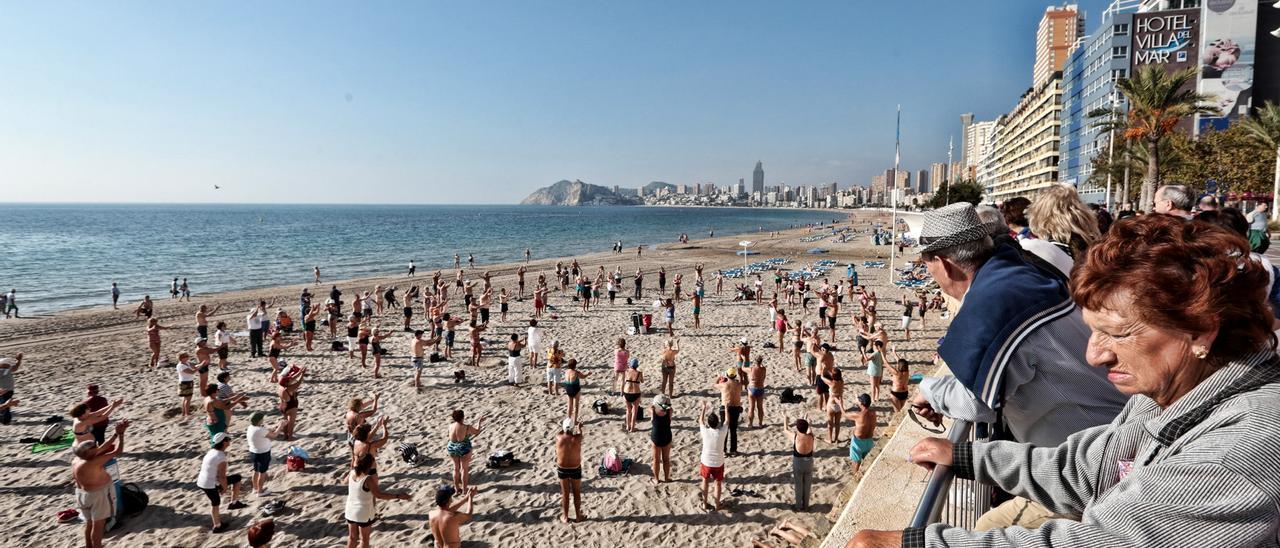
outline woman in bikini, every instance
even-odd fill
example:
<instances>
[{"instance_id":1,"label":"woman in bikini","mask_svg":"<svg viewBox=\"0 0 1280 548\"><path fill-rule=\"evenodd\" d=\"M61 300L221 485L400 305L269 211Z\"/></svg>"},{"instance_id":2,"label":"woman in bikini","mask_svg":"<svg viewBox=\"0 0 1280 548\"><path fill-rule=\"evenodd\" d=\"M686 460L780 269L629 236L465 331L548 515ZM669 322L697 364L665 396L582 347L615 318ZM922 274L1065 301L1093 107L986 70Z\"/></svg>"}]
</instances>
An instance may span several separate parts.
<instances>
[{"instance_id":1,"label":"woman in bikini","mask_svg":"<svg viewBox=\"0 0 1280 548\"><path fill-rule=\"evenodd\" d=\"M801 357L804 344L804 328L801 320L797 319L791 327L792 339L792 344L795 370L798 373L802 372L801 361Z\"/></svg>"},{"instance_id":2,"label":"woman in bikini","mask_svg":"<svg viewBox=\"0 0 1280 548\"><path fill-rule=\"evenodd\" d=\"M283 350L294 345L292 342L288 343L284 342L282 332L278 330L273 333L268 355L269 362L272 369L270 380L273 383L278 382L279 368L279 359Z\"/></svg>"},{"instance_id":3,"label":"woman in bikini","mask_svg":"<svg viewBox=\"0 0 1280 548\"><path fill-rule=\"evenodd\" d=\"M150 367L154 368L158 366L161 347L160 330L171 329L171 327L161 326L156 318L148 318L146 332L148 339L148 343L151 354L150 359Z\"/></svg>"},{"instance_id":4,"label":"woman in bikini","mask_svg":"<svg viewBox=\"0 0 1280 548\"><path fill-rule=\"evenodd\" d=\"M279 401L278 406L284 417L282 435L285 440L292 439L296 425L299 404L298 393L305 374L305 368L299 367L290 368L281 360L283 374L278 383L278 395Z\"/></svg>"},{"instance_id":5,"label":"woman in bikini","mask_svg":"<svg viewBox=\"0 0 1280 548\"><path fill-rule=\"evenodd\" d=\"M306 351L312 351L314 338L317 325L317 317L321 311L319 307L311 307L303 318L303 337Z\"/></svg>"},{"instance_id":6,"label":"woman in bikini","mask_svg":"<svg viewBox=\"0 0 1280 548\"><path fill-rule=\"evenodd\" d=\"M361 368L367 367L367 358L373 330L372 325L372 316L367 316L359 324L356 342L360 352Z\"/></svg>"},{"instance_id":7,"label":"woman in bikini","mask_svg":"<svg viewBox=\"0 0 1280 548\"><path fill-rule=\"evenodd\" d=\"M785 338L788 328L788 320L785 311L781 309L775 309L774 328L778 336L777 348L778 346L778 353L784 353L784 344ZM773 300L776 304L776 295Z\"/></svg>"},{"instance_id":8,"label":"woman in bikini","mask_svg":"<svg viewBox=\"0 0 1280 548\"><path fill-rule=\"evenodd\" d=\"M453 464L453 482L458 490L465 491L470 483L469 472L472 449L472 438L482 432L486 417L481 417L475 426L465 424L465 413L461 410L454 410L451 415L452 421L449 430L448 442L446 450Z\"/></svg>"},{"instance_id":9,"label":"woman in bikini","mask_svg":"<svg viewBox=\"0 0 1280 548\"><path fill-rule=\"evenodd\" d=\"M659 391L671 398L675 395L674 388L675 368L676 370L675 360L679 350L679 339L669 339L665 347L660 354L661 374L660 387Z\"/></svg>"},{"instance_id":10,"label":"woman in bikini","mask_svg":"<svg viewBox=\"0 0 1280 548\"><path fill-rule=\"evenodd\" d=\"M625 401L626 416L624 430L628 432L635 432L635 424L639 409L639 401L642 395L641 389L644 378L642 373L638 369L640 360L632 358L629 364L629 369L624 372L622 394Z\"/></svg>"},{"instance_id":11,"label":"woman in bikini","mask_svg":"<svg viewBox=\"0 0 1280 548\"><path fill-rule=\"evenodd\" d=\"M827 441L833 443L839 443L840 420L844 411L842 401L844 384L841 371L836 367L823 372L824 381L829 385L830 395L826 406L827 422Z\"/></svg>"},{"instance_id":12,"label":"woman in bikini","mask_svg":"<svg viewBox=\"0 0 1280 548\"><path fill-rule=\"evenodd\" d=\"M562 383L567 399L567 416L577 421L579 406L579 396L581 389L581 380L589 376L586 372L578 371L576 368L577 364L576 359L570 359L565 363L564 370L564 380Z\"/></svg>"},{"instance_id":13,"label":"woman in bikini","mask_svg":"<svg viewBox=\"0 0 1280 548\"><path fill-rule=\"evenodd\" d=\"M68 413L73 419L72 427L74 443L77 444L83 441L94 440L93 427L108 420L110 414L124 402L123 398L118 398L107 406L96 411L89 411L86 403L79 403L70 408Z\"/></svg>"},{"instance_id":14,"label":"woman in bikini","mask_svg":"<svg viewBox=\"0 0 1280 548\"><path fill-rule=\"evenodd\" d=\"M362 423L354 429L352 436L353 442L351 447L352 453L351 463L353 467L363 455L372 455L376 459L379 451L389 440L389 434L387 426L389 419L382 415L373 425ZM381 430L381 436L375 438L373 433L377 430Z\"/></svg>"},{"instance_id":15,"label":"woman in bikini","mask_svg":"<svg viewBox=\"0 0 1280 548\"><path fill-rule=\"evenodd\" d=\"M381 344L383 340L391 335L392 331L383 331L379 326L375 326L370 333L370 343L373 353L375 364L372 376L376 379L381 378L380 374L380 370L384 349Z\"/></svg>"}]
</instances>

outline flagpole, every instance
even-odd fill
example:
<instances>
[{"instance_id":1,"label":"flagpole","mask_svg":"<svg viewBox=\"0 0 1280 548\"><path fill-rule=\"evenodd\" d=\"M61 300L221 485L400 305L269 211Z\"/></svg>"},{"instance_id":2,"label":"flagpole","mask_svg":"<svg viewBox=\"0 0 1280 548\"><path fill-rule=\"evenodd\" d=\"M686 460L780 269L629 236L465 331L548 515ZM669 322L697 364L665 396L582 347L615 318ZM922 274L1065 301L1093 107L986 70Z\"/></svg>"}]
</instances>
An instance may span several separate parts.
<instances>
[{"instance_id":1,"label":"flagpole","mask_svg":"<svg viewBox=\"0 0 1280 548\"><path fill-rule=\"evenodd\" d=\"M896 255L896 249L895 238L897 230L896 223L896 211L898 190L897 185L900 163L900 130L901 108L898 104L895 134L895 159L893 175L894 180L890 182L891 200L891 216L890 237L889 241L891 248L891 258L889 266L890 274L890 284L893 280Z\"/></svg>"}]
</instances>

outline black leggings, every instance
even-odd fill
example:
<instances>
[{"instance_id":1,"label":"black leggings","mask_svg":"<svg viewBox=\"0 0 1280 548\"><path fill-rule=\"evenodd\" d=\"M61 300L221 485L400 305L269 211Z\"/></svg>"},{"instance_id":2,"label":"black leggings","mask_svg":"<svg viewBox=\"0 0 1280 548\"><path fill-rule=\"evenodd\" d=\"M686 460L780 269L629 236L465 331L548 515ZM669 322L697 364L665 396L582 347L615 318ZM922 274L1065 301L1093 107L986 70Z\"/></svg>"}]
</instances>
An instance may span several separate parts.
<instances>
[{"instance_id":1,"label":"black leggings","mask_svg":"<svg viewBox=\"0 0 1280 548\"><path fill-rule=\"evenodd\" d=\"M725 451L729 453L737 453L737 449L739 418L743 408L740 406L726 406L724 408L729 427L729 433L725 441L726 447Z\"/></svg>"}]
</instances>

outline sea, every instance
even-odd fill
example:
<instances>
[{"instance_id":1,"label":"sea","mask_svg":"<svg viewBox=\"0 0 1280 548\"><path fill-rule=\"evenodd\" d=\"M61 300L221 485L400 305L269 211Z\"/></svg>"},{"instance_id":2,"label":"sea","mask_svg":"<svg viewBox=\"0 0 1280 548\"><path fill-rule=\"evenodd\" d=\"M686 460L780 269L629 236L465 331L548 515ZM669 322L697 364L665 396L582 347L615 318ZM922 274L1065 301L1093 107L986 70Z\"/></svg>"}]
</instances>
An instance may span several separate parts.
<instances>
[{"instance_id":1,"label":"sea","mask_svg":"<svg viewBox=\"0 0 1280 548\"><path fill-rule=\"evenodd\" d=\"M313 266L320 266L324 281L404 273L413 259L420 274L453 267L453 253L460 254L465 268L468 253L475 255L477 269L486 264L520 261L527 246L535 259L609 250L619 239L630 254L638 246L673 242L684 232L691 238L750 233L832 221L845 215L827 210L705 207L569 207L501 205L248 205L116 204L0 204L0 290L15 289L22 316L110 304L110 283L117 282L122 292L121 302L137 302L146 293L154 299L167 299L171 280L186 277L193 295L311 282Z\"/></svg>"}]
</instances>

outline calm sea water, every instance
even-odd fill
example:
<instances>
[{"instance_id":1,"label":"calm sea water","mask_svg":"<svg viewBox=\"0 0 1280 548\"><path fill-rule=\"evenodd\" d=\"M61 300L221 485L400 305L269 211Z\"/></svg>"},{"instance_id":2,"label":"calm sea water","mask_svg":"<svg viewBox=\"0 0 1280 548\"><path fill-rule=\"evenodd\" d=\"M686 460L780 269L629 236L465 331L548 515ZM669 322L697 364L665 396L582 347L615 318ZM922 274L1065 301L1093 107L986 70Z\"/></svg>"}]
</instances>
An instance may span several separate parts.
<instances>
[{"instance_id":1,"label":"calm sea water","mask_svg":"<svg viewBox=\"0 0 1280 548\"><path fill-rule=\"evenodd\" d=\"M144 294L166 299L172 277L186 277L194 294L311 282L313 265L320 265L325 280L400 273L412 258L421 272L452 266L453 254L474 254L478 265L522 260L525 247L531 248L534 259L608 250L619 238L631 252L636 245L672 242L682 232L693 238L705 237L710 229L724 235L830 220L841 215L833 211L717 208L493 206L292 205L0 205L0 289L17 288L20 311L25 315L110 303L110 282L119 282L123 301L136 301Z\"/></svg>"}]
</instances>

